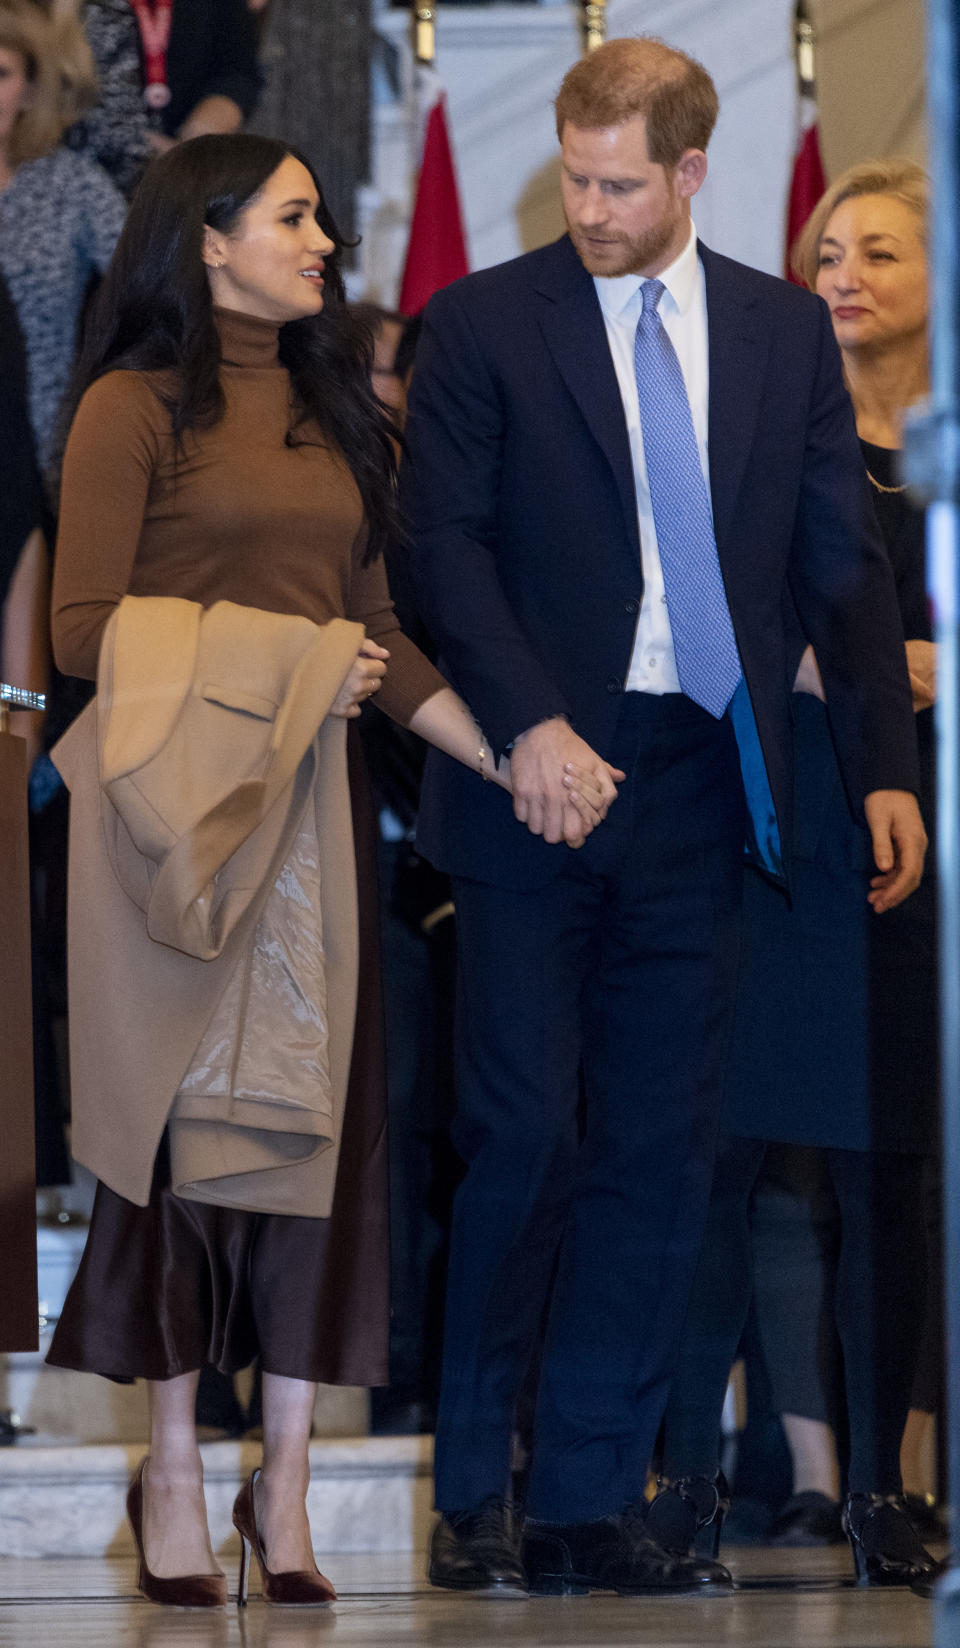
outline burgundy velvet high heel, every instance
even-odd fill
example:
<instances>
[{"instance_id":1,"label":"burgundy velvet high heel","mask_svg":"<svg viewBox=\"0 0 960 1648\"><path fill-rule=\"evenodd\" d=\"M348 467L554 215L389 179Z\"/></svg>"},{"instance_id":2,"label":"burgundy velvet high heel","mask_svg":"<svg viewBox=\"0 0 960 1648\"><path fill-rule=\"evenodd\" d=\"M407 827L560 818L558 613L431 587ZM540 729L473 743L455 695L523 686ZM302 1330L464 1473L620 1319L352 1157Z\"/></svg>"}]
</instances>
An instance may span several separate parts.
<instances>
[{"instance_id":1,"label":"burgundy velvet high heel","mask_svg":"<svg viewBox=\"0 0 960 1648\"><path fill-rule=\"evenodd\" d=\"M261 1574L262 1593L266 1601L274 1605L290 1607L315 1607L326 1606L337 1598L332 1584L317 1570L292 1570L275 1574L268 1568L256 1518L254 1487L261 1471L255 1470L240 1490L233 1508L233 1523L241 1537L241 1554L237 1603L240 1608L246 1606L249 1578L250 1550L255 1554Z\"/></svg>"},{"instance_id":2,"label":"burgundy velvet high heel","mask_svg":"<svg viewBox=\"0 0 960 1648\"><path fill-rule=\"evenodd\" d=\"M130 1483L127 1495L127 1512L139 1556L138 1588L147 1600L163 1606L185 1608L204 1608L223 1607L227 1600L226 1580L222 1574L199 1574L163 1578L153 1575L146 1562L143 1535L143 1481L147 1460L145 1456Z\"/></svg>"}]
</instances>

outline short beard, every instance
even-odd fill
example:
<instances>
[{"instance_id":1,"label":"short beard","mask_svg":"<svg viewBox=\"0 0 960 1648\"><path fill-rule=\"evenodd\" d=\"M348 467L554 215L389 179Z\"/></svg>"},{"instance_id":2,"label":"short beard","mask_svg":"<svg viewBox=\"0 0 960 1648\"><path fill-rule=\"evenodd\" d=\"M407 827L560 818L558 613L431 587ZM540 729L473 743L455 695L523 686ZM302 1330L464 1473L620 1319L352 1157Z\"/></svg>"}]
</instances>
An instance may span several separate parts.
<instances>
[{"instance_id":1,"label":"short beard","mask_svg":"<svg viewBox=\"0 0 960 1648\"><path fill-rule=\"evenodd\" d=\"M576 230L568 223L568 231L581 262L590 275L614 278L629 274L642 274L650 265L658 260L669 245L676 231L677 218L667 223L661 223L637 238L619 240L619 256L609 255L605 258L595 258L588 246L582 243Z\"/></svg>"}]
</instances>

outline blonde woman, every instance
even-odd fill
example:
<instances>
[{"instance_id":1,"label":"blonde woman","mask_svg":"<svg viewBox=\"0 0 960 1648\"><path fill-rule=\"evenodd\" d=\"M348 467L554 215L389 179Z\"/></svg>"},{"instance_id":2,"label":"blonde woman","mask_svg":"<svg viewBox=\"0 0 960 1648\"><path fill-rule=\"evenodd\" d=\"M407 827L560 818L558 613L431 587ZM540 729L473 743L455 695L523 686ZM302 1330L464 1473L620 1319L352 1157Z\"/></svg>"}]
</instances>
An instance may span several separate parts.
<instances>
[{"instance_id":1,"label":"blonde woman","mask_svg":"<svg viewBox=\"0 0 960 1648\"><path fill-rule=\"evenodd\" d=\"M122 198L100 166L57 145L81 105L95 96L92 71L77 24L49 18L30 0L2 0L0 7L0 268L15 306L27 353L29 409L39 462L49 487L54 487L58 425L73 361L79 317L91 277L106 269L126 214Z\"/></svg>"},{"instance_id":2,"label":"blonde woman","mask_svg":"<svg viewBox=\"0 0 960 1648\"><path fill-rule=\"evenodd\" d=\"M769 1142L821 1147L841 1215L833 1314L842 1349L851 1448L843 1520L860 1584L921 1584L932 1567L902 1496L900 1453L924 1316L923 1164L936 1139L937 1049L934 894L929 874L909 900L877 917L869 908L870 841L851 813L839 771L815 657L797 626L794 650L799 666L794 696L795 862L791 903L753 871L746 872L743 960L727 1087L727 1102L707 1230L665 1422L664 1487L650 1510L651 1526L685 1543L700 1523L712 1522L718 1543L723 1494L717 1478L717 1439L725 1385L754 1289L748 1207ZM804 279L828 304L851 396L871 495L895 578L912 684L921 762L921 803L928 832L932 833L934 652L925 596L923 518L906 497L897 463L905 409L927 389L926 175L910 161L860 165L839 177L813 212L797 250ZM815 1415L816 1377L801 1392L796 1370L813 1362L813 1347L797 1340L811 1314L811 1300L793 1296L779 1331L784 1362L794 1365L793 1397L773 1393L786 1418Z\"/></svg>"}]
</instances>

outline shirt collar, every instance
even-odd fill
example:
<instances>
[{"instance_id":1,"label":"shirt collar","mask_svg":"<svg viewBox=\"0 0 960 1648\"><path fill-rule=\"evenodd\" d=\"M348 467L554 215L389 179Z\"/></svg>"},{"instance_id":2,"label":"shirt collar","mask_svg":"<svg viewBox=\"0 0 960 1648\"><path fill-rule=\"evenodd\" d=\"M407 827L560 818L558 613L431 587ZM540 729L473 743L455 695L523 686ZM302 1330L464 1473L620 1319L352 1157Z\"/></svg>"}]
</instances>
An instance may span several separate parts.
<instances>
[{"instance_id":1,"label":"shirt collar","mask_svg":"<svg viewBox=\"0 0 960 1648\"><path fill-rule=\"evenodd\" d=\"M682 252L658 277L678 312L682 314L688 310L696 297L699 279L699 272L696 229L691 222L689 239ZM646 278L632 273L618 277L593 276L601 307L608 319L617 320L636 297Z\"/></svg>"}]
</instances>

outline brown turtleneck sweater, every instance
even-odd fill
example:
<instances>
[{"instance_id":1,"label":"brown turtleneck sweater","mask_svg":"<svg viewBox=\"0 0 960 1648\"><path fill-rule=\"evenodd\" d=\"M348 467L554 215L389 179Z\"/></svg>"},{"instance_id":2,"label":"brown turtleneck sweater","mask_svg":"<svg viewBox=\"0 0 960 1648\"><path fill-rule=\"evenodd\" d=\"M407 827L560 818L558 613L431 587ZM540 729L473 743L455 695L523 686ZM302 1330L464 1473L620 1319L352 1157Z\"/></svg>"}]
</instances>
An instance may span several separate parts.
<instances>
[{"instance_id":1,"label":"brown turtleneck sweater","mask_svg":"<svg viewBox=\"0 0 960 1648\"><path fill-rule=\"evenodd\" d=\"M178 596L208 605L222 599L275 612L305 616L322 625L336 616L363 622L368 636L390 650L387 674L376 702L403 724L445 681L398 629L381 560L361 566L364 538L361 499L344 458L320 439L285 444L291 421L289 375L278 359L278 326L257 318L218 309L226 412L214 428L189 432L177 457L167 413L143 373L111 371L87 391L78 410L66 448L53 592L53 642L57 664L65 673L95 679L102 630L122 596Z\"/></svg>"}]
</instances>

